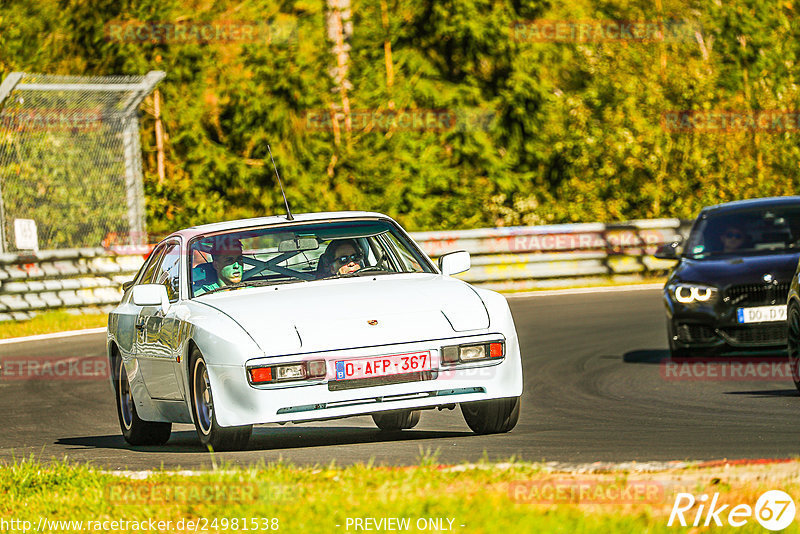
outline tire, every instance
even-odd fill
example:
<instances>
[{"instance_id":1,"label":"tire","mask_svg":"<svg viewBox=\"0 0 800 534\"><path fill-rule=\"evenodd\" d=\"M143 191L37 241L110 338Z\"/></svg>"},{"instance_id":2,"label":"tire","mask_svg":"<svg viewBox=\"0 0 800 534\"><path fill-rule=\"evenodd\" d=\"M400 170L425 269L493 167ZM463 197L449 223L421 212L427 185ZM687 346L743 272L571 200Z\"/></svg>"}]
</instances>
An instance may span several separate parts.
<instances>
[{"instance_id":1,"label":"tire","mask_svg":"<svg viewBox=\"0 0 800 534\"><path fill-rule=\"evenodd\" d=\"M126 442L133 446L162 445L169 440L172 424L168 422L152 422L142 420L137 413L130 386L122 357L117 353L113 359L114 371L114 381L117 411L121 431Z\"/></svg>"},{"instance_id":2,"label":"tire","mask_svg":"<svg viewBox=\"0 0 800 534\"><path fill-rule=\"evenodd\" d=\"M787 316L788 329L787 336L787 351L792 373L792 377L796 388L800 391L800 308L794 301L789 308Z\"/></svg>"},{"instance_id":3,"label":"tire","mask_svg":"<svg viewBox=\"0 0 800 534\"><path fill-rule=\"evenodd\" d=\"M513 429L518 422L520 410L520 396L502 399L464 403L460 404L462 413L467 424L475 434L483 434L506 433Z\"/></svg>"},{"instance_id":4,"label":"tire","mask_svg":"<svg viewBox=\"0 0 800 534\"><path fill-rule=\"evenodd\" d=\"M397 410L372 414L373 421L380 430L387 431L395 431L413 428L417 425L420 419L421 410Z\"/></svg>"},{"instance_id":5,"label":"tire","mask_svg":"<svg viewBox=\"0 0 800 534\"><path fill-rule=\"evenodd\" d=\"M252 425L229 427L223 427L218 424L213 406L213 397L208 377L207 368L203 357L198 349L194 348L191 353L190 364L190 389L192 413L197 434L203 446L211 451L241 450L246 447L252 433Z\"/></svg>"}]
</instances>

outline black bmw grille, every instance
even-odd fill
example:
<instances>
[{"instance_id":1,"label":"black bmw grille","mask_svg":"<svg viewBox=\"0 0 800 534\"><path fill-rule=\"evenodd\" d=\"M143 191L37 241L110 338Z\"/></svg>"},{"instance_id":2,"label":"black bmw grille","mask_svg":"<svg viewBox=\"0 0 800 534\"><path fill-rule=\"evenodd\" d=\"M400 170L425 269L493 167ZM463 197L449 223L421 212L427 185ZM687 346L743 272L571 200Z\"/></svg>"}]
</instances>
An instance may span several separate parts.
<instances>
[{"instance_id":1,"label":"black bmw grille","mask_svg":"<svg viewBox=\"0 0 800 534\"><path fill-rule=\"evenodd\" d=\"M733 305L740 306L750 306L769 305L773 303L785 303L787 299L790 285L789 282L774 284L747 284L731 286L726 291L726 296Z\"/></svg>"},{"instance_id":2,"label":"black bmw grille","mask_svg":"<svg viewBox=\"0 0 800 534\"><path fill-rule=\"evenodd\" d=\"M716 337L714 329L708 326L699 324L679 324L677 328L677 334L680 341L686 343L700 343L713 341Z\"/></svg>"},{"instance_id":3,"label":"black bmw grille","mask_svg":"<svg viewBox=\"0 0 800 534\"><path fill-rule=\"evenodd\" d=\"M751 346L782 345L786 343L787 339L787 328L786 323L782 322L777 324L768 324L721 328L720 330L730 343L741 346Z\"/></svg>"}]
</instances>

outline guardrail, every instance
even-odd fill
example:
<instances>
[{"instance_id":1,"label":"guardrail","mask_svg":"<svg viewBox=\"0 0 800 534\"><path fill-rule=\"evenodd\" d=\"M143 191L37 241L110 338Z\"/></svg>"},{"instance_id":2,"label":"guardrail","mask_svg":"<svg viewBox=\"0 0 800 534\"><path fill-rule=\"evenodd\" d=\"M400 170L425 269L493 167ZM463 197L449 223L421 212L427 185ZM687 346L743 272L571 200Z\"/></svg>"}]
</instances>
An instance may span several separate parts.
<instances>
[{"instance_id":1,"label":"guardrail","mask_svg":"<svg viewBox=\"0 0 800 534\"><path fill-rule=\"evenodd\" d=\"M566 281L576 284L592 284L604 281L633 281L649 274L662 273L674 265L674 261L657 259L651 256L659 245L673 242L678 236L687 237L692 222L675 219L656 219L614 224L595 223L432 232L411 234L429 256L436 257L453 250L467 250L472 256L472 268L459 277L471 283L496 290L521 290L564 285Z\"/></svg>"},{"instance_id":2,"label":"guardrail","mask_svg":"<svg viewBox=\"0 0 800 534\"><path fill-rule=\"evenodd\" d=\"M472 256L472 268L458 277L471 283L496 290L520 290L569 284L591 284L603 281L632 281L649 274L663 273L673 265L673 261L654 259L652 255L658 245L674 241L678 235L686 236L691 223L674 219L633 221L619 224L602 224L598 223L411 233L426 254L434 258L455 250L467 250ZM131 248L59 250L24 254L0 254L0 321L23 320L40 311L59 308L87 311L107 312L120 300L122 283L131 279L142 264L149 248Z\"/></svg>"},{"instance_id":3,"label":"guardrail","mask_svg":"<svg viewBox=\"0 0 800 534\"><path fill-rule=\"evenodd\" d=\"M103 248L45 251L26 254L8 253L0 255L0 321L29 319L36 312L52 309L66 308L87 311L106 312L121 300L121 284L131 279L144 261L143 255L121 255L111 254Z\"/></svg>"}]
</instances>

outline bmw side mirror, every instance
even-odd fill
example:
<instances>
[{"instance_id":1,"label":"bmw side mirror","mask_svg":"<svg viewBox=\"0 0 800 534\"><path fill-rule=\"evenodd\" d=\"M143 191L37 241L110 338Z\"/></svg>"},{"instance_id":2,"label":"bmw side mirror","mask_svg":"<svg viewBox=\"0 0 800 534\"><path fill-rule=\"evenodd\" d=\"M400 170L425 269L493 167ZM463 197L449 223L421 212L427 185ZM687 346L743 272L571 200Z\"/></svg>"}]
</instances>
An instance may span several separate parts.
<instances>
[{"instance_id":1,"label":"bmw side mirror","mask_svg":"<svg viewBox=\"0 0 800 534\"><path fill-rule=\"evenodd\" d=\"M166 313L170 305L166 289L163 285L157 284L144 284L133 287L132 300L134 305L145 307L150 307L155 306L160 307L163 313Z\"/></svg>"},{"instance_id":2,"label":"bmw side mirror","mask_svg":"<svg viewBox=\"0 0 800 534\"><path fill-rule=\"evenodd\" d=\"M451 252L440 257L438 261L439 270L443 273L441 274L448 276L467 271L471 265L470 256L468 252L464 251Z\"/></svg>"},{"instance_id":3,"label":"bmw side mirror","mask_svg":"<svg viewBox=\"0 0 800 534\"><path fill-rule=\"evenodd\" d=\"M674 241L674 242L667 244L659 246L654 253L654 257L659 259L672 260L677 260L679 257L679 248L681 245L681 241Z\"/></svg>"}]
</instances>

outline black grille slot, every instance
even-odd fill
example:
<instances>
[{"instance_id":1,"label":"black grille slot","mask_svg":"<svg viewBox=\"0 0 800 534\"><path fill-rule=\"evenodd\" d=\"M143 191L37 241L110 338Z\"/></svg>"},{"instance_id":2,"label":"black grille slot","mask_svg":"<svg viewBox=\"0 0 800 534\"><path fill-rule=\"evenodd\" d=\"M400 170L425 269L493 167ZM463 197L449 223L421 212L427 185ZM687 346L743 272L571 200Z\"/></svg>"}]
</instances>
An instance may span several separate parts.
<instances>
[{"instance_id":1,"label":"black grille slot","mask_svg":"<svg viewBox=\"0 0 800 534\"><path fill-rule=\"evenodd\" d=\"M787 327L786 323L782 322L777 324L771 324L721 328L721 331L731 344L743 346L753 346L782 345L786 343L787 339Z\"/></svg>"},{"instance_id":2,"label":"black grille slot","mask_svg":"<svg viewBox=\"0 0 800 534\"><path fill-rule=\"evenodd\" d=\"M686 343L700 343L713 341L716 337L714 329L708 326L699 324L680 324L677 328L677 334L680 341Z\"/></svg>"},{"instance_id":3,"label":"black grille slot","mask_svg":"<svg viewBox=\"0 0 800 534\"><path fill-rule=\"evenodd\" d=\"M790 284L789 282L774 284L747 284L731 286L726 291L726 296L732 304L738 307L745 306L771 305L774 300L776 304L786 302L788 295Z\"/></svg>"},{"instance_id":4,"label":"black grille slot","mask_svg":"<svg viewBox=\"0 0 800 534\"><path fill-rule=\"evenodd\" d=\"M336 391L401 383L430 380L435 377L432 371L419 372L409 373L372 378L355 379L345 380L332 380L328 382L328 387L329 391Z\"/></svg>"}]
</instances>

